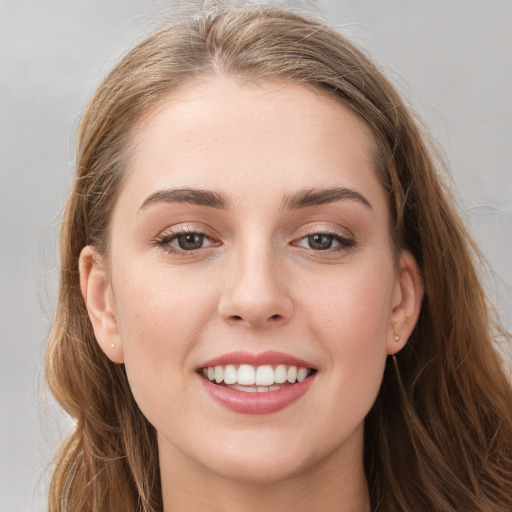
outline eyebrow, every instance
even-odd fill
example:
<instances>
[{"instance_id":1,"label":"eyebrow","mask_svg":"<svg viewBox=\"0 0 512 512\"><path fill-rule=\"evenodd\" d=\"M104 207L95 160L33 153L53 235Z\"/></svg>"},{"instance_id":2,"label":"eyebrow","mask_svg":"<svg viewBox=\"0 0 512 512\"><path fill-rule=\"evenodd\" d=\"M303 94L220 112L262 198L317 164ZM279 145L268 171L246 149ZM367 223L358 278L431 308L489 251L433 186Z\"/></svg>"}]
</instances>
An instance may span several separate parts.
<instances>
[{"instance_id":1,"label":"eyebrow","mask_svg":"<svg viewBox=\"0 0 512 512\"><path fill-rule=\"evenodd\" d=\"M140 208L139 212L151 205L159 202L168 203L184 203L210 207L217 209L228 209L228 200L223 194L213 191L197 189L166 189L157 191L146 198Z\"/></svg>"},{"instance_id":2,"label":"eyebrow","mask_svg":"<svg viewBox=\"0 0 512 512\"><path fill-rule=\"evenodd\" d=\"M283 201L280 208L281 210L286 209L291 210L332 203L344 200L350 200L359 202L371 210L373 210L372 206L368 200L358 191L350 188L342 187L332 187L334 188L310 189L302 190L286 196ZM157 203L183 203L209 207L217 209L228 209L230 204L229 199L224 194L214 191L198 189L163 189L155 192L148 196L140 207L139 212L151 205Z\"/></svg>"},{"instance_id":3,"label":"eyebrow","mask_svg":"<svg viewBox=\"0 0 512 512\"><path fill-rule=\"evenodd\" d=\"M281 209L296 209L332 203L344 200L350 200L359 202L371 210L373 210L371 203L358 191L350 188L342 187L332 187L334 188L316 189L310 189L297 192L286 197L282 204Z\"/></svg>"}]
</instances>

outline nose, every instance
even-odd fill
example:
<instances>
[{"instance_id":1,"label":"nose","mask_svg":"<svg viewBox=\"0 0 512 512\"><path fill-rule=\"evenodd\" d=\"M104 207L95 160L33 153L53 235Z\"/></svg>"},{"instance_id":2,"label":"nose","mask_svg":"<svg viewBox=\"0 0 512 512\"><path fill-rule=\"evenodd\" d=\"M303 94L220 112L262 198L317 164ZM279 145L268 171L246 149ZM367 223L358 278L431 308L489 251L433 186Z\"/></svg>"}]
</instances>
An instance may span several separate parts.
<instances>
[{"instance_id":1,"label":"nose","mask_svg":"<svg viewBox=\"0 0 512 512\"><path fill-rule=\"evenodd\" d=\"M265 327L281 325L288 323L293 313L293 303L289 294L290 286L276 256L272 254L272 250L253 250L249 247L242 254L237 256L231 263L229 270L229 277L224 281L224 285L218 308L219 314L225 321L232 324L245 325L251 327Z\"/></svg>"}]
</instances>

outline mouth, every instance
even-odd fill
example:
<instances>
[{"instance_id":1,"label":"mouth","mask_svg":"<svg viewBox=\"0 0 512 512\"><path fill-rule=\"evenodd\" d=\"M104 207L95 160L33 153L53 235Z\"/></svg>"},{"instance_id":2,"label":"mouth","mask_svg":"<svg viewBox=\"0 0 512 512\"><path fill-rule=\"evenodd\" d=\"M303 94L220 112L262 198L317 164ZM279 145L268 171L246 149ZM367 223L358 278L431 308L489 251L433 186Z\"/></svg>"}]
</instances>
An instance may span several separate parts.
<instances>
[{"instance_id":1,"label":"mouth","mask_svg":"<svg viewBox=\"0 0 512 512\"><path fill-rule=\"evenodd\" d=\"M197 368L197 374L204 390L216 403L233 412L247 415L275 413L291 406L307 395L319 371L309 363L288 354L272 351L259 354L252 354L244 352L232 352L203 363L201 367Z\"/></svg>"},{"instance_id":2,"label":"mouth","mask_svg":"<svg viewBox=\"0 0 512 512\"><path fill-rule=\"evenodd\" d=\"M267 364L256 366L249 364L228 364L224 365L217 365L200 368L198 372L202 377L211 383L218 386L237 391L247 393L262 393L273 392L288 388L302 382L311 377L316 373L315 369L302 366L282 364L275 365Z\"/></svg>"}]
</instances>

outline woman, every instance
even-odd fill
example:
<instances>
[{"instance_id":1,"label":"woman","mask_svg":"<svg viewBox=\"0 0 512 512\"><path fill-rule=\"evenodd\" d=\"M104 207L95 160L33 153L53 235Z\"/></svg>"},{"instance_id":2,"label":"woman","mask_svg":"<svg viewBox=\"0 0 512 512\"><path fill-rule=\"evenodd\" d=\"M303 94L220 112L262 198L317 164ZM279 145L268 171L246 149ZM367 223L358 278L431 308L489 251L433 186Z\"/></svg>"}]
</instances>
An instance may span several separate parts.
<instances>
[{"instance_id":1,"label":"woman","mask_svg":"<svg viewBox=\"0 0 512 512\"><path fill-rule=\"evenodd\" d=\"M323 25L277 9L229 9L161 29L132 50L102 83L84 116L79 130L77 177L65 210L61 238L61 284L58 311L47 354L47 375L52 391L78 424L58 453L50 494L50 510L207 510L508 511L512 509L512 390L492 344L494 330L472 257L475 250L451 203L420 130L389 82L351 43Z\"/></svg>"}]
</instances>

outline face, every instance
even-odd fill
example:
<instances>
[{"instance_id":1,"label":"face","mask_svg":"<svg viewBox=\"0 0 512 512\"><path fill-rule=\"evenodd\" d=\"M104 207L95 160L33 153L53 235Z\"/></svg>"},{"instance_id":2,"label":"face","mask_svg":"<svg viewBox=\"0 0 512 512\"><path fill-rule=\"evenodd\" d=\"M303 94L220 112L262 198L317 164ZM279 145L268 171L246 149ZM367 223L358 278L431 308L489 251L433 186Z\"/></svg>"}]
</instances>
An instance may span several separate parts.
<instances>
[{"instance_id":1,"label":"face","mask_svg":"<svg viewBox=\"0 0 512 512\"><path fill-rule=\"evenodd\" d=\"M410 305L414 280L410 257L393 258L386 197L372 167L372 137L365 124L345 107L317 91L285 83L245 85L218 78L175 92L140 126L134 138L134 154L112 218L110 258L103 269L92 264L82 275L84 293L98 298L98 312L90 312L98 341L112 360L124 363L137 405L157 430L161 457L180 461L184 466L233 479L278 480L310 471L316 467L362 457L363 422L378 393L387 354L400 350L410 332L417 307Z\"/></svg>"}]
</instances>

